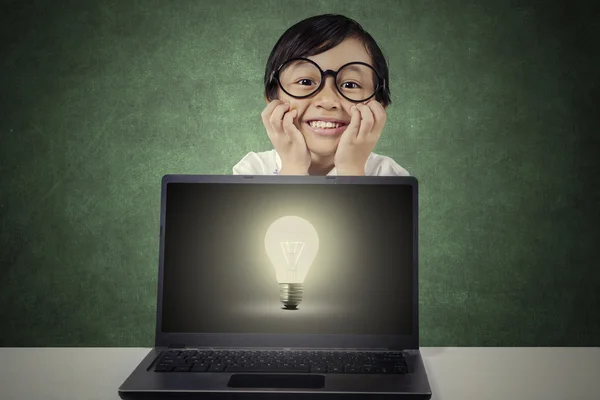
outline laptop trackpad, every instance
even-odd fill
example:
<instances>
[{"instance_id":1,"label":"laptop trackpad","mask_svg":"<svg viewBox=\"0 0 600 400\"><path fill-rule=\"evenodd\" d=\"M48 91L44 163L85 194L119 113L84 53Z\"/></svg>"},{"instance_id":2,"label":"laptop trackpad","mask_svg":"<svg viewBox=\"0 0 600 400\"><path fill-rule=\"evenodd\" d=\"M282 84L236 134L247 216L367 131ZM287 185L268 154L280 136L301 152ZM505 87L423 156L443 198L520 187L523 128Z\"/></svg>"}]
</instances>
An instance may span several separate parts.
<instances>
[{"instance_id":1,"label":"laptop trackpad","mask_svg":"<svg viewBox=\"0 0 600 400\"><path fill-rule=\"evenodd\" d=\"M321 375L300 375L268 374L237 374L232 375L228 383L228 387L241 388L284 388L307 389L324 388L325 376Z\"/></svg>"}]
</instances>

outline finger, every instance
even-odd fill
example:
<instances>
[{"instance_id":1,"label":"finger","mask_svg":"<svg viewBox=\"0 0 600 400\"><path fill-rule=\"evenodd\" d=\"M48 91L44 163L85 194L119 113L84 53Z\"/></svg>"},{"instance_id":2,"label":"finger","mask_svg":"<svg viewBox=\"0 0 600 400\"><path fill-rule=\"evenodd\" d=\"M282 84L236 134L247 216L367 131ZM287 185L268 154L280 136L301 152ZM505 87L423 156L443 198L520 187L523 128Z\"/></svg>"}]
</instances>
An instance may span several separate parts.
<instances>
[{"instance_id":1,"label":"finger","mask_svg":"<svg viewBox=\"0 0 600 400\"><path fill-rule=\"evenodd\" d=\"M280 100L274 100L269 103L261 113L261 117L263 124L264 125L266 129L268 134L272 134L272 127L270 122L270 118L274 111L276 107L284 103Z\"/></svg>"},{"instance_id":2,"label":"finger","mask_svg":"<svg viewBox=\"0 0 600 400\"><path fill-rule=\"evenodd\" d=\"M341 137L340 142L351 142L356 139L359 129L361 123L361 119L360 112L355 106L351 106L351 120L348 126L344 132Z\"/></svg>"},{"instance_id":3,"label":"finger","mask_svg":"<svg viewBox=\"0 0 600 400\"><path fill-rule=\"evenodd\" d=\"M268 117L277 106L284 103L282 100L276 99L271 101L270 101L265 108L261 113L262 116L266 116Z\"/></svg>"},{"instance_id":4,"label":"finger","mask_svg":"<svg viewBox=\"0 0 600 400\"><path fill-rule=\"evenodd\" d=\"M280 100L276 99L268 103L268 104L265 108L261 113L261 119L262 119L264 123L268 123L269 119L275 108L284 103Z\"/></svg>"},{"instance_id":5,"label":"finger","mask_svg":"<svg viewBox=\"0 0 600 400\"><path fill-rule=\"evenodd\" d=\"M288 138L294 141L303 139L302 133L298 129L293 122L294 118L296 118L298 114L296 109L295 109L287 113L286 114L283 119L283 129Z\"/></svg>"},{"instance_id":6,"label":"finger","mask_svg":"<svg viewBox=\"0 0 600 400\"><path fill-rule=\"evenodd\" d=\"M373 127L371 131L374 132L381 133L384 127L387 118L387 114L384 107L379 102L375 101L370 101L367 105L371 110L373 114L375 122Z\"/></svg>"},{"instance_id":7,"label":"finger","mask_svg":"<svg viewBox=\"0 0 600 400\"><path fill-rule=\"evenodd\" d=\"M361 116L360 127L357 138L360 139L365 138L371 131L374 125L374 117L372 112L369 106L362 104L358 104L357 108L360 112Z\"/></svg>"},{"instance_id":8,"label":"finger","mask_svg":"<svg viewBox=\"0 0 600 400\"><path fill-rule=\"evenodd\" d=\"M274 134L279 134L283 133L282 125L283 121L284 114L288 111L290 106L288 103L284 103L277 106L274 110L269 119L272 129L273 127Z\"/></svg>"}]
</instances>

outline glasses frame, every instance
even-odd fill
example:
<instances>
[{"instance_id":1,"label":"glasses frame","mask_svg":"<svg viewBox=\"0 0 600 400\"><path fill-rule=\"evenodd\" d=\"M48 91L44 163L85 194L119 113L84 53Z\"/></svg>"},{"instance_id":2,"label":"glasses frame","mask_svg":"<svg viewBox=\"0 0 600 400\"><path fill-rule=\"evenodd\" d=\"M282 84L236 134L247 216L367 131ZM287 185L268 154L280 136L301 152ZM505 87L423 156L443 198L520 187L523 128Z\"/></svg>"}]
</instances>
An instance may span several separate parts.
<instances>
[{"instance_id":1,"label":"glasses frame","mask_svg":"<svg viewBox=\"0 0 600 400\"><path fill-rule=\"evenodd\" d=\"M290 59L281 64L277 70L272 72L271 81L275 80L283 91L283 92L292 97L298 99L302 99L310 97L316 94L323 88L327 76L332 76L335 82L337 82L337 76L340 70L350 65L363 65L368 67L373 70L378 79L377 86L373 94L367 98L362 100L353 100L344 95L337 84L334 84L339 94L346 99L354 103L359 103L364 102L374 97L380 90L385 90L386 84L385 79L380 76L373 66L363 62L352 62L342 65L337 71L329 70L323 71L318 64L310 59L300 57ZM283 67L289 63L294 61L306 61L317 67L321 74L321 80L319 86L310 94L302 96L293 95L285 90L280 80L280 72Z\"/></svg>"}]
</instances>

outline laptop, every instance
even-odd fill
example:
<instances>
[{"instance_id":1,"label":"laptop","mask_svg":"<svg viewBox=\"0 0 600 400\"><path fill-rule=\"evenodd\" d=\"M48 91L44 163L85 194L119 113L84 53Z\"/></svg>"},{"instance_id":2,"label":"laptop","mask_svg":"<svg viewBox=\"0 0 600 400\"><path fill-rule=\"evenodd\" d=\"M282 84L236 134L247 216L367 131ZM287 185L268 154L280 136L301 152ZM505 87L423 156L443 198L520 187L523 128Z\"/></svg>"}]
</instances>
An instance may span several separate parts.
<instances>
[{"instance_id":1,"label":"laptop","mask_svg":"<svg viewBox=\"0 0 600 400\"><path fill-rule=\"evenodd\" d=\"M155 346L117 390L122 399L202 398L213 399L324 399L431 398L431 390L419 348L418 287L418 183L414 177L258 176L229 176L165 175L162 182L157 313Z\"/></svg>"}]
</instances>

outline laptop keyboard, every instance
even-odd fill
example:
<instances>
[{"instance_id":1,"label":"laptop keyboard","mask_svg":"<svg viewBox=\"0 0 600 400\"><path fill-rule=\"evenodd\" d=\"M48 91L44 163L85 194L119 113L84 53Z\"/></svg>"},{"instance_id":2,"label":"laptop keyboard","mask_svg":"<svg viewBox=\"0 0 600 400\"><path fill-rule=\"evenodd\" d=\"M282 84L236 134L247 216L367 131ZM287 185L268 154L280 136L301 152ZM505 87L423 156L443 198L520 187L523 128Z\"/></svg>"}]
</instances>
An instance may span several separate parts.
<instances>
[{"instance_id":1,"label":"laptop keyboard","mask_svg":"<svg viewBox=\"0 0 600 400\"><path fill-rule=\"evenodd\" d=\"M333 351L249 351L233 350L229 351L219 350L212 351L202 350L169 350L162 353L154 368L155 372L194 372L198 373L213 372L300 373L378 374L407 374L407 364L401 352L355 352Z\"/></svg>"}]
</instances>

